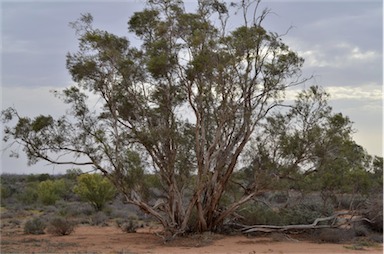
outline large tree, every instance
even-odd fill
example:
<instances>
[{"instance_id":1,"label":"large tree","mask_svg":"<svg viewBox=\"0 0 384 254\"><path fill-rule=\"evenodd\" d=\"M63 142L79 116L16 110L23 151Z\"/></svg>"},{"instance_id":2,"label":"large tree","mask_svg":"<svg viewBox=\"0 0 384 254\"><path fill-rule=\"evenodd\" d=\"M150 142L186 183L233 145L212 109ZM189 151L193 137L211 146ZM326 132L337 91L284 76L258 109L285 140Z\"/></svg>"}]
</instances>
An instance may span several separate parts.
<instances>
[{"instance_id":1,"label":"large tree","mask_svg":"<svg viewBox=\"0 0 384 254\"><path fill-rule=\"evenodd\" d=\"M262 24L269 10L258 10L259 1L244 0L237 4L228 5L218 0L199 0L195 12L188 12L179 0L151 0L143 11L134 13L128 23L129 31L141 41L141 46L132 46L128 39L94 28L91 14L82 15L80 19L71 25L76 29L79 41L79 51L67 54L67 66L76 84L56 94L72 107L65 116L55 120L50 116L39 116L33 119L19 116L14 108L3 111L3 119L9 120L15 117L19 120L15 127L6 127L5 139L12 137L23 145L31 164L41 159L56 164L91 165L111 180L129 203L133 204L155 217L171 235L180 234L190 230L204 231L217 230L227 217L256 194L256 185L245 190L240 197L224 207L220 207L220 201L246 145L270 113L279 106L288 87L302 83L299 72L304 60L283 43L280 35L265 30ZM149 201L147 185L142 182L145 169L154 173L161 185L162 198ZM90 92L98 96L102 107L87 104L87 96ZM231 29L234 20L243 22L239 27ZM59 156L64 154L73 154L73 158Z\"/></svg>"},{"instance_id":2,"label":"large tree","mask_svg":"<svg viewBox=\"0 0 384 254\"><path fill-rule=\"evenodd\" d=\"M263 128L260 128L261 134L252 141L252 145L247 157L250 162L243 171L251 178L256 177L259 188L288 189L296 189L304 192L313 191L320 191L325 203L337 193L344 193L365 194L380 187L380 176L382 168L380 166L381 157L372 157L360 146L353 139L353 132L352 123L348 117L340 113L333 113L328 103L329 94L321 87L313 86L299 93L294 103L285 110L275 112L267 117ZM374 175L378 176L377 181L372 179ZM271 178L276 179L271 182Z\"/></svg>"}]
</instances>

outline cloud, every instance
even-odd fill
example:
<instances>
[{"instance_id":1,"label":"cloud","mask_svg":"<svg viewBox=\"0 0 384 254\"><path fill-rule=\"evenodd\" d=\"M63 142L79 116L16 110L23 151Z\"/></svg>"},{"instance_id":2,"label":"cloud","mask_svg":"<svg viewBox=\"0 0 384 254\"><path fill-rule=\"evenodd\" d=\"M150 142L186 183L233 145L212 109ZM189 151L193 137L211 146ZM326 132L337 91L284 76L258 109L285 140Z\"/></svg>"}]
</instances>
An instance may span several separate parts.
<instances>
[{"instance_id":1,"label":"cloud","mask_svg":"<svg viewBox=\"0 0 384 254\"><path fill-rule=\"evenodd\" d=\"M354 87L348 86L334 86L326 87L326 91L331 94L331 99L334 100L346 99L353 100L377 100L381 101L382 99L382 90L375 87L376 86L371 86L367 85L367 86Z\"/></svg>"},{"instance_id":2,"label":"cloud","mask_svg":"<svg viewBox=\"0 0 384 254\"><path fill-rule=\"evenodd\" d=\"M325 87L326 92L330 94L332 100L340 100L344 99L353 100L382 100L382 89L378 88L375 84L368 84L366 85L362 85L358 87L348 86L329 86ZM286 94L288 99L294 98L303 88L294 88L288 90Z\"/></svg>"},{"instance_id":3,"label":"cloud","mask_svg":"<svg viewBox=\"0 0 384 254\"><path fill-rule=\"evenodd\" d=\"M313 68L322 68L326 67L339 68L347 68L353 66L372 63L380 60L382 56L382 52L376 52L372 50L367 50L365 51L358 47L359 46L349 44L349 43L342 42L333 46L329 44L326 48L324 45L314 45L310 49L303 51L298 51L299 55L305 59L306 63L306 67Z\"/></svg>"}]
</instances>

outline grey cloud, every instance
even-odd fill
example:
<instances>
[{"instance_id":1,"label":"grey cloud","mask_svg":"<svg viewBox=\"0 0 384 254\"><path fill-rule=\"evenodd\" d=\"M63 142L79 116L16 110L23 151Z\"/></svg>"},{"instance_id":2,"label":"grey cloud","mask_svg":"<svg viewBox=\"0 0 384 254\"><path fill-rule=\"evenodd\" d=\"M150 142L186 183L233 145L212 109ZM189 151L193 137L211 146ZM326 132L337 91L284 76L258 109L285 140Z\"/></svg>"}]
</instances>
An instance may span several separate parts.
<instances>
[{"instance_id":1,"label":"grey cloud","mask_svg":"<svg viewBox=\"0 0 384 254\"><path fill-rule=\"evenodd\" d=\"M65 68L65 55L69 52L74 52L77 48L77 43L75 32L69 27L69 23L79 18L81 13L89 12L94 15L95 20L94 25L120 35L128 35L127 24L128 19L132 12L141 9L142 4L134 2L105 3L77 3L63 2L57 3L39 2L35 3L16 2L3 4L2 31L2 60L3 66L2 71L3 75L2 80L3 86L50 86L54 85L59 86L66 86L71 79Z\"/></svg>"}]
</instances>

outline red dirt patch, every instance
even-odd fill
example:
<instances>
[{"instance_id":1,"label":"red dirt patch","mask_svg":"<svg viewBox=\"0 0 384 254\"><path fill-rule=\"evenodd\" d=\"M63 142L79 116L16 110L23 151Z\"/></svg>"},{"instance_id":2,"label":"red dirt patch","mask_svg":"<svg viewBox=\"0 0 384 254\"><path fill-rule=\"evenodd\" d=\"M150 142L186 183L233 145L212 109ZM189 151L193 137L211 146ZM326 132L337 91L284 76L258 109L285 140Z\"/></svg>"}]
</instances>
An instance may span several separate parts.
<instances>
[{"instance_id":1,"label":"red dirt patch","mask_svg":"<svg viewBox=\"0 0 384 254\"><path fill-rule=\"evenodd\" d=\"M34 253L130 253L184 253L242 253L246 254L263 253L309 253L313 254L320 253L363 253L350 244L321 244L304 241L295 241L288 239L279 242L267 237L226 236L214 234L206 234L177 238L173 242L164 243L163 239L155 235L156 228L151 228L141 229L136 233L124 233L118 228L111 226L106 227L84 226L80 226L75 229L75 232L67 236L53 236L48 234L42 235L25 235L21 228L14 229L4 228L1 231L1 253ZM377 244L376 246L364 247L364 253L371 253L378 254L383 252L383 244Z\"/></svg>"}]
</instances>

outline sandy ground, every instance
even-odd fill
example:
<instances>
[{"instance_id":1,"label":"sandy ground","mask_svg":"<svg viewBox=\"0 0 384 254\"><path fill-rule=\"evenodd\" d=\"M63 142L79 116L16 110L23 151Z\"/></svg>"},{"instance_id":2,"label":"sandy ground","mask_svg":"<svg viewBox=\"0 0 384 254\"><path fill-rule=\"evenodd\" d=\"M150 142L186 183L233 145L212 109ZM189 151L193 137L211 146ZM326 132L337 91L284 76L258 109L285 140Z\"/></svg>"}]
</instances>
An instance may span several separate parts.
<instances>
[{"instance_id":1,"label":"sandy ground","mask_svg":"<svg viewBox=\"0 0 384 254\"><path fill-rule=\"evenodd\" d=\"M192 236L185 238L179 238L169 243L165 243L160 237L156 236L153 229L141 229L136 233L125 234L119 229L113 226L104 227L86 226L79 226L70 236L53 236L48 234L40 235L25 235L21 228L13 229L1 229L1 253L116 253L123 254L134 253L168 253L172 254L181 253L185 254L194 253L242 253L246 254L263 253L308 253L312 254L321 253L383 253L383 245L379 244L358 250L354 244L322 244L286 238L279 241L275 239L262 237L230 236L207 234Z\"/></svg>"}]
</instances>

